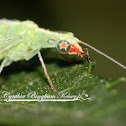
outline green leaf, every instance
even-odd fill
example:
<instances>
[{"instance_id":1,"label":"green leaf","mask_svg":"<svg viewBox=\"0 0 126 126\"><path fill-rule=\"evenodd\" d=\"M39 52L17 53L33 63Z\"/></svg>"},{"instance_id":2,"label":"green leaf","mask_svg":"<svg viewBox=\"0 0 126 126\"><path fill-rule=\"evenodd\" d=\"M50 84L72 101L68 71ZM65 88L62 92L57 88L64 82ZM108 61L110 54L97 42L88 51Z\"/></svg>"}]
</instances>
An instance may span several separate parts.
<instances>
[{"instance_id":1,"label":"green leaf","mask_svg":"<svg viewBox=\"0 0 126 126\"><path fill-rule=\"evenodd\" d=\"M29 126L33 125L37 126L42 125L87 125L85 126L96 125L103 126L108 125L112 125L116 126L125 124L126 108L126 102L125 98L121 97L118 93L113 87L116 84L122 81L126 81L126 78L122 78L112 79L113 78L106 79L91 74L91 70L94 68L95 64L93 61L89 65L88 62L79 60L78 62L72 63L67 62L59 58L55 49L49 50L42 50L42 54L44 58L48 72L58 92L53 92L50 87L47 81L40 64L38 58L36 57L31 60L27 62L23 61L15 63L5 68L0 78L0 97L1 101L0 106L0 124L9 125L29 125ZM82 98L91 98L93 101L85 100L81 98L76 101L63 102L49 101L40 101L42 102L36 101L32 102L20 101L16 102L16 101L11 102L11 101L6 102L2 91L10 92L11 95L26 95L30 92L33 92L40 96L45 96L45 94L58 97L63 99L70 95L76 95L84 93Z\"/></svg>"}]
</instances>

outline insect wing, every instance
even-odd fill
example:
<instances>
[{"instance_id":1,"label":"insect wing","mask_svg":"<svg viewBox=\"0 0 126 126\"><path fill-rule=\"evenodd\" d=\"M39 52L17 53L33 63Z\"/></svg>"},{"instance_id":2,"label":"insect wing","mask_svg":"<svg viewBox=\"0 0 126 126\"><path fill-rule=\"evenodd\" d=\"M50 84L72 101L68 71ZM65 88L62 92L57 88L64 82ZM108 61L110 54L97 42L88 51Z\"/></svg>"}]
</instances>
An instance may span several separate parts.
<instances>
[{"instance_id":1,"label":"insect wing","mask_svg":"<svg viewBox=\"0 0 126 126\"><path fill-rule=\"evenodd\" d=\"M10 25L10 21L6 20L0 20L0 55L2 55L2 53L18 44L21 42L21 37L23 36L16 34L17 33L13 30L15 29Z\"/></svg>"}]
</instances>

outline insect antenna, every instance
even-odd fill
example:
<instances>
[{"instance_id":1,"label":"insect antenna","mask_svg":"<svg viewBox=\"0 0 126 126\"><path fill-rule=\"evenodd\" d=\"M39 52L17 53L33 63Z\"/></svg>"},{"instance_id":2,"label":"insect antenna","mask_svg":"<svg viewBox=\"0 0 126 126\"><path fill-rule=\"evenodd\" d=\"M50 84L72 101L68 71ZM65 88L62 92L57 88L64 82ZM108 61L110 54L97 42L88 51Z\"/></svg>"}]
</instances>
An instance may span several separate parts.
<instances>
[{"instance_id":1,"label":"insect antenna","mask_svg":"<svg viewBox=\"0 0 126 126\"><path fill-rule=\"evenodd\" d=\"M78 42L90 48L96 52L102 55L110 60L118 65L124 69L126 69L126 66L125 66L111 57L107 55L99 50L90 45L85 42L80 41Z\"/></svg>"},{"instance_id":2,"label":"insect antenna","mask_svg":"<svg viewBox=\"0 0 126 126\"><path fill-rule=\"evenodd\" d=\"M5 66L9 61L9 57L5 57L5 58L2 62L0 66L0 75L2 71Z\"/></svg>"}]
</instances>

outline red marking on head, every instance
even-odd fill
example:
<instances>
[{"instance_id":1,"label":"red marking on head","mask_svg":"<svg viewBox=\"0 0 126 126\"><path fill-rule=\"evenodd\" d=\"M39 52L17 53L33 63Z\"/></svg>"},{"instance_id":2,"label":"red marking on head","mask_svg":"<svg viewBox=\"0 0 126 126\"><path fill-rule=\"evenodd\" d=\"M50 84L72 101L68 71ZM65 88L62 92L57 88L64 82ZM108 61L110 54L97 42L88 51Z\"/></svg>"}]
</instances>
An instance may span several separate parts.
<instances>
[{"instance_id":1,"label":"red marking on head","mask_svg":"<svg viewBox=\"0 0 126 126\"><path fill-rule=\"evenodd\" d=\"M81 50L77 47L75 46L77 45L71 44L71 48L69 52L75 53L73 52L77 53L81 53L83 51L79 51Z\"/></svg>"},{"instance_id":2,"label":"red marking on head","mask_svg":"<svg viewBox=\"0 0 126 126\"><path fill-rule=\"evenodd\" d=\"M90 59L88 53L86 53L79 48L74 44L71 44L71 48L69 52L68 53L68 54L80 56L79 57L87 58L88 62L90 62Z\"/></svg>"}]
</instances>

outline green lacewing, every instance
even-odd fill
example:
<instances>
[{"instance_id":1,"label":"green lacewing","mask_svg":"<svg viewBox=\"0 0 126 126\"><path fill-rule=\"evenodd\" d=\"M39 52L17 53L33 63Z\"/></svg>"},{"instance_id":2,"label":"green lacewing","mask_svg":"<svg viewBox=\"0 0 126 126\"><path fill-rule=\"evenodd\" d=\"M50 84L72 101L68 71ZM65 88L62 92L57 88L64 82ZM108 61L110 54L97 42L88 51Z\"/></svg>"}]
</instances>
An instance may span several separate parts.
<instances>
[{"instance_id":1,"label":"green lacewing","mask_svg":"<svg viewBox=\"0 0 126 126\"><path fill-rule=\"evenodd\" d=\"M82 41L75 37L74 38L74 34L70 32L56 32L48 30L41 28L39 28L37 24L36 24L32 21L28 20L24 21L12 20L1 19L0 22L0 60L2 60L2 62L0 66L0 73L1 73L4 67L10 65L12 62L22 60L28 60L30 59L37 54L38 54L39 59L43 69L44 69L45 76L46 76L50 85L54 92L56 89L53 84L47 71L44 61L40 52L41 49L46 48L56 48L60 53L72 55L76 55L83 58L87 58L88 62L90 62L90 58L89 55L88 50L86 47L86 52L84 52L79 44L79 43L84 45L92 49L98 53L104 56L120 66L125 69L126 69L126 66L123 65L109 56L90 45Z\"/></svg>"}]
</instances>

